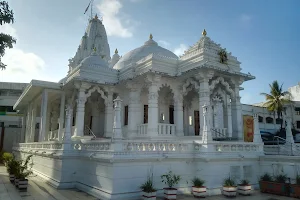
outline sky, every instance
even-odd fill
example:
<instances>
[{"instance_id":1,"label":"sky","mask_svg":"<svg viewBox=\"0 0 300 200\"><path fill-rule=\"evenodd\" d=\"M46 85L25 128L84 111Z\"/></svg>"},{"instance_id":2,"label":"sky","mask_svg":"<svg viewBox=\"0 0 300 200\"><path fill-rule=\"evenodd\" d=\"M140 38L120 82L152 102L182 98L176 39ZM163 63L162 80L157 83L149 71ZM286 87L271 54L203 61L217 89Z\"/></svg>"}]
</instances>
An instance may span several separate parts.
<instances>
[{"instance_id":1,"label":"sky","mask_svg":"<svg viewBox=\"0 0 300 200\"><path fill-rule=\"evenodd\" d=\"M207 30L207 36L237 57L241 64L242 72L246 73L250 72L256 79L243 83L244 90L240 93L242 103L250 104L264 101L264 97L259 94L263 92L269 92L269 84L276 80L283 84L283 88L286 90L300 82L300 14L299 10L300 4L299 0L216 0L94 0L93 12L103 17L103 22L107 32L111 52L111 56L117 47L120 55L140 46L149 38L151 32L154 38L161 46L170 50L179 56L190 46L198 41L204 28ZM10 7L14 10L15 23L0 26L0 32L10 33L18 40L13 49L8 49L2 61L7 65L7 69L0 72L0 81L9 82L29 82L33 79L52 81L58 81L67 75L68 68L68 59L74 56L80 41L88 24L89 12L84 15L84 11L90 0L8 0Z\"/></svg>"}]
</instances>

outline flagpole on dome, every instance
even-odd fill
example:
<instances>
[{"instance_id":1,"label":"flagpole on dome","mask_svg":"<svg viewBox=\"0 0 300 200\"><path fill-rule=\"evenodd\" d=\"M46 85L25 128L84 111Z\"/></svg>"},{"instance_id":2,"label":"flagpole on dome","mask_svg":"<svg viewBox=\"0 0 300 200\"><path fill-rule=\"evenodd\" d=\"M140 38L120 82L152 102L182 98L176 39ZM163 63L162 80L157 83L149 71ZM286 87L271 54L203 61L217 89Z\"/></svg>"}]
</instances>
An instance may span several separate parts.
<instances>
[{"instance_id":1,"label":"flagpole on dome","mask_svg":"<svg viewBox=\"0 0 300 200\"><path fill-rule=\"evenodd\" d=\"M90 20L94 19L93 18L93 4L94 0L90 0L90 1L88 5L85 10L84 14L86 14L87 10L88 12L89 7L91 7L91 12L89 21Z\"/></svg>"}]
</instances>

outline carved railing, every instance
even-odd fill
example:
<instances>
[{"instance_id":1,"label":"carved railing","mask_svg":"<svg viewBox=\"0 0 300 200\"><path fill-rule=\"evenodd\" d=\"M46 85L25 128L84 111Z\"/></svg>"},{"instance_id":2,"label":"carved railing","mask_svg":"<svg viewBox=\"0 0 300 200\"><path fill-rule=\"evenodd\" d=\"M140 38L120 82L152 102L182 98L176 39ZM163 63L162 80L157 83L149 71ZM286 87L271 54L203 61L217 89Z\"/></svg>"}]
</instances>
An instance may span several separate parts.
<instances>
[{"instance_id":1,"label":"carved railing","mask_svg":"<svg viewBox=\"0 0 300 200\"><path fill-rule=\"evenodd\" d=\"M246 152L253 152L251 153L258 152L262 152L263 150L263 144L245 143L233 143L229 144L225 143L227 144L214 144L214 150L217 152L235 152L239 153Z\"/></svg>"},{"instance_id":2,"label":"carved railing","mask_svg":"<svg viewBox=\"0 0 300 200\"><path fill-rule=\"evenodd\" d=\"M172 142L152 141L147 142L143 141L138 141L136 142L128 142L123 144L124 149L125 151L136 152L183 152L192 151L193 149L193 143L176 142Z\"/></svg>"},{"instance_id":3,"label":"carved railing","mask_svg":"<svg viewBox=\"0 0 300 200\"><path fill-rule=\"evenodd\" d=\"M141 136L147 135L147 132L148 124L140 124L142 125L138 125L138 135Z\"/></svg>"},{"instance_id":4,"label":"carved railing","mask_svg":"<svg viewBox=\"0 0 300 200\"><path fill-rule=\"evenodd\" d=\"M212 138L226 138L228 137L227 132L227 128L212 128Z\"/></svg>"},{"instance_id":5,"label":"carved railing","mask_svg":"<svg viewBox=\"0 0 300 200\"><path fill-rule=\"evenodd\" d=\"M72 149L74 150L78 150L85 151L83 150L90 151L107 151L112 150L111 147L111 142L109 141L96 141L98 142L93 142L83 143L79 142L75 143L72 143Z\"/></svg>"},{"instance_id":6,"label":"carved railing","mask_svg":"<svg viewBox=\"0 0 300 200\"><path fill-rule=\"evenodd\" d=\"M170 136L175 136L175 130L176 126L173 124L169 124L159 123L158 126L158 135L163 135L168 136L172 135Z\"/></svg>"}]
</instances>

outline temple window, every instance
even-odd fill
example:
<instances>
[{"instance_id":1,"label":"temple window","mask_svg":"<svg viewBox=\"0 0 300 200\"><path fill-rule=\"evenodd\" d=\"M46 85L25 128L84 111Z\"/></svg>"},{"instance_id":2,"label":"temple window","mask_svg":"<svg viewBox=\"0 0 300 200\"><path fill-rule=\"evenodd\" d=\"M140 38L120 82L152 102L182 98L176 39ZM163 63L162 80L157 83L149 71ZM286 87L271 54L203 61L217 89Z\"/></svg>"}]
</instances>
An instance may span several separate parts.
<instances>
[{"instance_id":1,"label":"temple window","mask_svg":"<svg viewBox=\"0 0 300 200\"><path fill-rule=\"evenodd\" d=\"M273 123L273 118L269 117L266 118L266 123L270 124Z\"/></svg>"},{"instance_id":2,"label":"temple window","mask_svg":"<svg viewBox=\"0 0 300 200\"><path fill-rule=\"evenodd\" d=\"M128 106L129 105L125 106L124 111L124 125L128 125Z\"/></svg>"},{"instance_id":3,"label":"temple window","mask_svg":"<svg viewBox=\"0 0 300 200\"><path fill-rule=\"evenodd\" d=\"M263 117L259 116L258 115L258 119L260 123L263 123Z\"/></svg>"},{"instance_id":4,"label":"temple window","mask_svg":"<svg viewBox=\"0 0 300 200\"><path fill-rule=\"evenodd\" d=\"M192 116L189 116L189 125L192 126L193 124L193 120Z\"/></svg>"},{"instance_id":5,"label":"temple window","mask_svg":"<svg viewBox=\"0 0 300 200\"><path fill-rule=\"evenodd\" d=\"M282 120L282 119L277 118L276 120L276 124L281 124Z\"/></svg>"},{"instance_id":6,"label":"temple window","mask_svg":"<svg viewBox=\"0 0 300 200\"><path fill-rule=\"evenodd\" d=\"M297 129L300 129L300 121L297 121L296 124Z\"/></svg>"}]
</instances>

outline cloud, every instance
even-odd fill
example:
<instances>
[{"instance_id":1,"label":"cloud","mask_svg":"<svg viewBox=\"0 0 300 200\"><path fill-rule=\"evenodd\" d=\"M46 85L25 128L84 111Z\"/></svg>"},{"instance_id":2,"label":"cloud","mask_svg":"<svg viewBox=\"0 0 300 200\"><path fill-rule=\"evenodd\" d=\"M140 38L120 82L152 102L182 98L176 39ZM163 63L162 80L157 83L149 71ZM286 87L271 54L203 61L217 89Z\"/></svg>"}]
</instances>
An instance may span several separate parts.
<instances>
[{"instance_id":1,"label":"cloud","mask_svg":"<svg viewBox=\"0 0 300 200\"><path fill-rule=\"evenodd\" d=\"M30 52L26 52L16 47L10 49L6 49L5 56L1 59L3 63L7 65L5 70L0 71L0 81L9 82L29 82L33 79L46 80L53 81L51 76L47 75L44 71L46 65L44 60L34 53ZM12 35L17 38L17 31L12 26L8 24L4 29L1 25L1 31Z\"/></svg>"},{"instance_id":2,"label":"cloud","mask_svg":"<svg viewBox=\"0 0 300 200\"><path fill-rule=\"evenodd\" d=\"M0 31L1 33L5 33L8 34L17 39L18 37L16 30L11 24L4 24L0 26Z\"/></svg>"},{"instance_id":3,"label":"cloud","mask_svg":"<svg viewBox=\"0 0 300 200\"><path fill-rule=\"evenodd\" d=\"M170 46L170 43L166 41L162 40L159 40L158 43L162 46L166 47Z\"/></svg>"},{"instance_id":4,"label":"cloud","mask_svg":"<svg viewBox=\"0 0 300 200\"><path fill-rule=\"evenodd\" d=\"M178 57L179 56L185 53L183 52L186 51L188 48L188 46L184 44L180 44L179 47L175 48L174 51L174 55L175 53Z\"/></svg>"},{"instance_id":5,"label":"cloud","mask_svg":"<svg viewBox=\"0 0 300 200\"><path fill-rule=\"evenodd\" d=\"M124 38L133 36L132 30L134 26L134 22L133 20L129 18L129 16L123 13L120 13L120 11L123 6L119 0L101 0L101 1L97 6L98 9L103 17L103 23L105 26L108 35L111 36L123 37Z\"/></svg>"}]
</instances>

